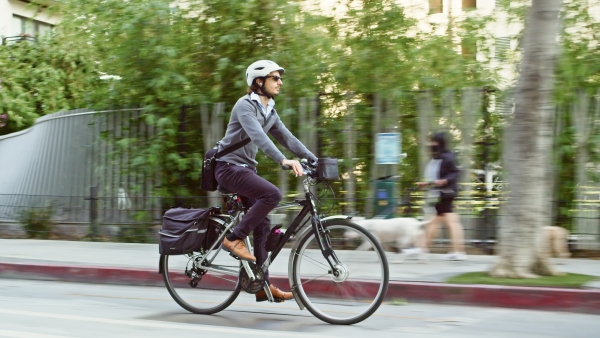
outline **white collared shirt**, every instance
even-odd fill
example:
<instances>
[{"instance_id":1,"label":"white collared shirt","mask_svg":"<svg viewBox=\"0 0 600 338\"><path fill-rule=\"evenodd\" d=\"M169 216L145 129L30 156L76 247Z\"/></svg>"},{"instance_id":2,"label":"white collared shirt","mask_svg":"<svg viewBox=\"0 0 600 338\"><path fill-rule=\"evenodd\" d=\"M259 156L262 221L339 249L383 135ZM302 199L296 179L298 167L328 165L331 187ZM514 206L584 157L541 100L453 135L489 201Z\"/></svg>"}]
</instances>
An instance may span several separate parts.
<instances>
[{"instance_id":1,"label":"white collared shirt","mask_svg":"<svg viewBox=\"0 0 600 338\"><path fill-rule=\"evenodd\" d=\"M269 116L273 109L275 105L275 101L271 98L268 102L266 107L263 106L259 96L255 93L253 91L250 95L250 99L254 101L258 102L260 109L261 107L262 112L266 119Z\"/></svg>"},{"instance_id":2,"label":"white collared shirt","mask_svg":"<svg viewBox=\"0 0 600 338\"><path fill-rule=\"evenodd\" d=\"M426 181L431 182L440 179L439 173L441 167L442 159L431 159L427 164L425 170L424 177ZM426 199L428 203L436 203L440 196L440 190L437 188L430 188L426 195Z\"/></svg>"}]
</instances>

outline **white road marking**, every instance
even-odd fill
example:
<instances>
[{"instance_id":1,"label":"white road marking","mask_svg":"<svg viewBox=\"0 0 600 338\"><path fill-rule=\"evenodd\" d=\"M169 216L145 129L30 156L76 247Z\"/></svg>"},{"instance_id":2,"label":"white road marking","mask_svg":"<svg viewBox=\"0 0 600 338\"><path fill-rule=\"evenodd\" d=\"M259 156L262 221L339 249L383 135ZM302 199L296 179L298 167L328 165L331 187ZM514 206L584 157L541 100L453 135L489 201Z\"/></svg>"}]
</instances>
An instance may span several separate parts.
<instances>
[{"instance_id":1,"label":"white road marking","mask_svg":"<svg viewBox=\"0 0 600 338\"><path fill-rule=\"evenodd\" d=\"M43 334L28 332L19 331L5 330L0 330L0 335L1 337L22 338L63 338L66 336L62 335L60 336Z\"/></svg>"},{"instance_id":2,"label":"white road marking","mask_svg":"<svg viewBox=\"0 0 600 338\"><path fill-rule=\"evenodd\" d=\"M259 336L282 337L305 337L309 335L312 337L333 337L329 336L316 335L313 333L295 333L282 331L264 330L260 330L244 328L235 328L215 326L211 326L199 324L187 324L167 323L151 321L135 320L124 320L92 317L71 315L47 313L4 309L0 309L0 313L33 317L31 316L39 317L77 321L81 321L120 325L140 327L147 327L197 331L226 333ZM17 337L26 337L24 336L14 336ZM49 337L56 337L54 336L46 336Z\"/></svg>"}]
</instances>

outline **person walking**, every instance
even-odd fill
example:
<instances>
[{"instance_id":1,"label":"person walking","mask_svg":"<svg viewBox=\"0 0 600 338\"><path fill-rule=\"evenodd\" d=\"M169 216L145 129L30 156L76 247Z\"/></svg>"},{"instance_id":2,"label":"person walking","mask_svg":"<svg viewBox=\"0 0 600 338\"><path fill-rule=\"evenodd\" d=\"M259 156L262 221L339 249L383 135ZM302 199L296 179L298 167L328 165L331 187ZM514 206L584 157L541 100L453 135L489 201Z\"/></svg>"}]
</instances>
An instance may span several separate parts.
<instances>
[{"instance_id":1,"label":"person walking","mask_svg":"<svg viewBox=\"0 0 600 338\"><path fill-rule=\"evenodd\" d=\"M218 152L249 138L252 142L216 160L215 177L218 185L241 196L243 205L249 209L233 232L224 239L222 244L223 248L243 260L254 261L259 267L267 260L265 244L271 225L268 215L282 199L282 194L280 189L257 174L257 165L256 156L259 149L278 164L289 166L296 176L303 176L303 170L299 161L287 159L266 134L272 135L281 144L296 156L316 162L317 158L286 128L274 108L275 104L274 97L278 95L283 84L282 76L286 70L270 60L260 60L251 64L246 71L246 80L249 87L246 94L239 99L233 107L225 135L217 144ZM268 271L264 271L266 282L276 300L287 300L293 297L292 292L284 292L269 283ZM253 231L254 256L246 246L243 240ZM256 302L268 300L266 294L262 289L256 295Z\"/></svg>"},{"instance_id":2,"label":"person walking","mask_svg":"<svg viewBox=\"0 0 600 338\"><path fill-rule=\"evenodd\" d=\"M430 140L430 147L432 158L426 166L424 174L425 181L416 183L421 187L429 187L426 196L426 201L429 206L435 207L435 215L426 228L426 246L430 246L439 229L440 223L445 225L448 229L450 234L452 245L452 251L443 257L447 260L466 260L467 256L465 252L464 243L464 231L458 215L453 212L453 201L457 194L458 186L459 170L456 165L454 153L447 146L447 135L444 131L433 134Z\"/></svg>"}]
</instances>

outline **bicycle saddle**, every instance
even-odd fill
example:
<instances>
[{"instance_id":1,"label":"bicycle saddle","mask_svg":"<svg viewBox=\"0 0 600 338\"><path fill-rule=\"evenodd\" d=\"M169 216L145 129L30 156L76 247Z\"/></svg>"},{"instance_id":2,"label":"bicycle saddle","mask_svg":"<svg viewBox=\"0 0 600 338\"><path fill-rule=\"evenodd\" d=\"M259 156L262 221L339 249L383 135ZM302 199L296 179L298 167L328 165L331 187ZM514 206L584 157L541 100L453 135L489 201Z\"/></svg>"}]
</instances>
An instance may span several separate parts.
<instances>
[{"instance_id":1,"label":"bicycle saddle","mask_svg":"<svg viewBox=\"0 0 600 338\"><path fill-rule=\"evenodd\" d=\"M230 191L223 187L219 185L217 187L217 191L218 191L223 194L232 194L234 193Z\"/></svg>"}]
</instances>

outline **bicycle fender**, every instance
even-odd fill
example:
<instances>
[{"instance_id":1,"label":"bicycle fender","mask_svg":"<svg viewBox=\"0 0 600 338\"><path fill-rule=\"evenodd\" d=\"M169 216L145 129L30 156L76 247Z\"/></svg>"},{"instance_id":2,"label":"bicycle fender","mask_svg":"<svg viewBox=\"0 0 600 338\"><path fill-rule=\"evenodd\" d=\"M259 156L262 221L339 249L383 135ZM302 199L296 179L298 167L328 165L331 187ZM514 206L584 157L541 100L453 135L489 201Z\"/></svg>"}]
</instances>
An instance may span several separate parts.
<instances>
[{"instance_id":1,"label":"bicycle fender","mask_svg":"<svg viewBox=\"0 0 600 338\"><path fill-rule=\"evenodd\" d=\"M352 219L353 216L347 215L332 215L334 216L329 216L321 219L322 222L324 222L335 219L344 219L348 220Z\"/></svg>"}]
</instances>

